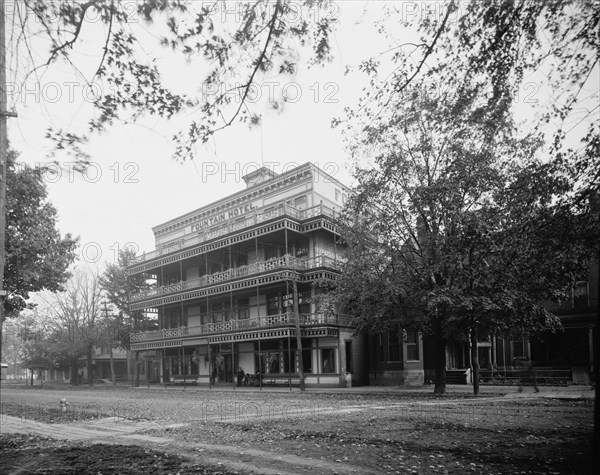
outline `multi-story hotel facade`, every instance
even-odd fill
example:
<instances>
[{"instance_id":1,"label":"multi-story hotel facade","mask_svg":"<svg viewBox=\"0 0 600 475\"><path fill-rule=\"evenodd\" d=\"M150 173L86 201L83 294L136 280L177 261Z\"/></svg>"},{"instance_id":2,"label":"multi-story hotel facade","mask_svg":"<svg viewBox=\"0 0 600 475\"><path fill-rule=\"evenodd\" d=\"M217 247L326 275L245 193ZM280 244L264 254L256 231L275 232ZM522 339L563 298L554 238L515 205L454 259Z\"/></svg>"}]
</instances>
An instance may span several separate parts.
<instances>
[{"instance_id":1,"label":"multi-story hotel facade","mask_svg":"<svg viewBox=\"0 0 600 475\"><path fill-rule=\"evenodd\" d=\"M244 176L246 189L153 228L157 250L141 255L128 269L129 274L142 274L156 283L151 290L130 296L130 308L156 314L159 330L131 334L131 348L137 355L138 366L130 365L130 377L138 370L141 381L166 383L185 380L208 384L233 384L241 369L246 375L262 374L264 384L299 384L297 335L299 331L302 351L302 366L307 386L338 386L372 384L421 385L434 380L434 346L419 333L405 331L398 325L378 335L355 335L351 317L340 312L340 307L328 303L322 283L335 282L345 258L336 220L350 191L341 183L312 164L308 163L278 175L269 169L260 168ZM555 309L565 324L566 334L548 335L531 345L528 339L516 340L490 336L477 343L482 374L512 371L515 358L532 358L538 366L553 369L567 369L569 381L585 380L590 371L597 327L593 322L593 313L597 307L598 268L596 263L589 282L580 282L573 309ZM471 362L469 345L454 342L446 350L448 382L465 383L469 380Z\"/></svg>"},{"instance_id":2,"label":"multi-story hotel facade","mask_svg":"<svg viewBox=\"0 0 600 475\"><path fill-rule=\"evenodd\" d=\"M350 191L344 185L309 162L279 175L264 167L245 175L246 189L153 228L157 250L142 255L127 269L130 274L142 274L156 283L151 290L130 296L130 309L156 313L159 330L138 333L131 335L131 348L143 359L142 371L149 380L167 382L189 377L201 383L234 383L240 370L247 374L262 374L263 383L298 384L297 332L300 331L301 352L306 385L339 386L368 383L368 359L365 336L354 336L351 319L330 305L321 305L322 283L335 280L344 260L344 250L340 247L336 220Z\"/></svg>"}]
</instances>

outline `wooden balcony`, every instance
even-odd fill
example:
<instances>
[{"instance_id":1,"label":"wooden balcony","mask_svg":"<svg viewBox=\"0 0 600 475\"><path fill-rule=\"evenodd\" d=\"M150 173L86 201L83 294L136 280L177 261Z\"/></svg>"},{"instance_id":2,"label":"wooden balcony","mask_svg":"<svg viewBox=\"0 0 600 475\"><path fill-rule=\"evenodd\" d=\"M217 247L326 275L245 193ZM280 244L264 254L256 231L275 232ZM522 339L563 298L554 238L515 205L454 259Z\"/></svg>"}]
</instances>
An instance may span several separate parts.
<instances>
[{"instance_id":1,"label":"wooden balcony","mask_svg":"<svg viewBox=\"0 0 600 475\"><path fill-rule=\"evenodd\" d=\"M182 327L135 333L130 335L132 348L136 349L134 344L146 342L164 342L168 340L176 340L179 345L182 339L193 337L208 337L234 333L241 333L246 334L260 330L272 330L280 328L296 328L297 320L294 313L284 313L273 315L263 316L238 320L232 320L214 323L207 323L203 325L191 327ZM319 327L329 326L340 327L352 327L352 317L340 314L299 314L299 322L301 330L308 330ZM160 347L169 345L156 345Z\"/></svg>"},{"instance_id":2,"label":"wooden balcony","mask_svg":"<svg viewBox=\"0 0 600 475\"><path fill-rule=\"evenodd\" d=\"M133 273L139 271L135 268L139 265L157 258L188 248L194 247L226 235L247 229L259 224L272 220L279 217L289 217L298 222L308 220L320 216L324 216L328 218L334 218L336 214L334 210L322 204L316 206L302 211L298 210L293 207L283 202L274 207L264 211L255 213L247 218L233 222L229 222L224 225L219 225L207 230L191 234L164 244L157 250L137 256L131 265ZM335 228L332 224L331 229Z\"/></svg>"},{"instance_id":3,"label":"wooden balcony","mask_svg":"<svg viewBox=\"0 0 600 475\"><path fill-rule=\"evenodd\" d=\"M343 262L340 258L333 257L323 254L309 259L301 259L288 255L281 257L258 262L248 265L230 269L225 271L206 275L199 278L187 281L182 281L166 285L135 294L130 297L130 302L137 302L148 299L152 299L185 291L222 283L250 276L283 269L290 269L298 271L304 271L323 267L327 267L339 270Z\"/></svg>"}]
</instances>

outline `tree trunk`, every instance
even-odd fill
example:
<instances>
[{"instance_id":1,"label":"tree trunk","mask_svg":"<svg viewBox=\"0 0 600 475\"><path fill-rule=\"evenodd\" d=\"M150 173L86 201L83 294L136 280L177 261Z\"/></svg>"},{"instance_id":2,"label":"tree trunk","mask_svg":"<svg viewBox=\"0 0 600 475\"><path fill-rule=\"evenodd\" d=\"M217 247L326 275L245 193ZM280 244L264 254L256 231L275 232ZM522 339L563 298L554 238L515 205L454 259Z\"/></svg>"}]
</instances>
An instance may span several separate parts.
<instances>
[{"instance_id":1,"label":"tree trunk","mask_svg":"<svg viewBox=\"0 0 600 475\"><path fill-rule=\"evenodd\" d=\"M110 366L112 385L114 387L116 387L116 381L114 367L113 351L112 342L112 338L110 338L110 330L109 333L109 352Z\"/></svg>"},{"instance_id":2,"label":"tree trunk","mask_svg":"<svg viewBox=\"0 0 600 475\"><path fill-rule=\"evenodd\" d=\"M92 352L91 348L89 348L87 354L87 362L88 382L90 388L93 388L93 384L92 363Z\"/></svg>"},{"instance_id":3,"label":"tree trunk","mask_svg":"<svg viewBox=\"0 0 600 475\"><path fill-rule=\"evenodd\" d=\"M140 373L139 369L140 369L139 355L139 351L135 351L135 387L139 387L140 379Z\"/></svg>"},{"instance_id":4,"label":"tree trunk","mask_svg":"<svg viewBox=\"0 0 600 475\"><path fill-rule=\"evenodd\" d=\"M69 366L69 370L70 384L73 385L77 385L78 383L78 371L77 364L75 363L70 363Z\"/></svg>"},{"instance_id":5,"label":"tree trunk","mask_svg":"<svg viewBox=\"0 0 600 475\"><path fill-rule=\"evenodd\" d=\"M446 346L447 344L445 339L435 339L435 379L434 394L445 394L446 390Z\"/></svg>"},{"instance_id":6,"label":"tree trunk","mask_svg":"<svg viewBox=\"0 0 600 475\"><path fill-rule=\"evenodd\" d=\"M478 341L476 329L474 325L470 332L471 352L471 365L473 385L473 391L475 396L479 395L479 365L478 352L477 341Z\"/></svg>"}]
</instances>

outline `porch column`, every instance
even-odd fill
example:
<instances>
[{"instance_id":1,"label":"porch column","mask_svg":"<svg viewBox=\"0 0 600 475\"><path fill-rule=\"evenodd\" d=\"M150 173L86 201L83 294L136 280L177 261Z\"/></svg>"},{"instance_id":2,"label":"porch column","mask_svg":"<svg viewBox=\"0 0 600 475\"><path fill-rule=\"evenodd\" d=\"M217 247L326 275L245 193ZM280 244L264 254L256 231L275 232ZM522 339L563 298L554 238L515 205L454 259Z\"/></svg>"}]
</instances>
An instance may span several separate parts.
<instances>
[{"instance_id":1,"label":"porch column","mask_svg":"<svg viewBox=\"0 0 600 475\"><path fill-rule=\"evenodd\" d=\"M590 375L593 376L594 374L595 369L594 360L594 349L593 340L594 342L593 333L594 328L591 325L588 330L589 348L589 357L590 361L589 363L590 371Z\"/></svg>"},{"instance_id":2,"label":"porch column","mask_svg":"<svg viewBox=\"0 0 600 475\"><path fill-rule=\"evenodd\" d=\"M158 352L159 372L159 382L162 383L164 382L164 349L162 350L157 350Z\"/></svg>"}]
</instances>

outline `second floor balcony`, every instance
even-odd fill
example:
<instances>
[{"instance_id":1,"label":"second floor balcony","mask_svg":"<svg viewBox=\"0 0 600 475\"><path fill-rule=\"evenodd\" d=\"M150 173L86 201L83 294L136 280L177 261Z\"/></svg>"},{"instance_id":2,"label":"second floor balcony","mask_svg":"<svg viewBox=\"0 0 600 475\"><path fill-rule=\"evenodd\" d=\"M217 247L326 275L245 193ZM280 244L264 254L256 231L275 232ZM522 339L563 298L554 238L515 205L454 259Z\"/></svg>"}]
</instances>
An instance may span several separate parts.
<instances>
[{"instance_id":1,"label":"second floor balcony","mask_svg":"<svg viewBox=\"0 0 600 475\"><path fill-rule=\"evenodd\" d=\"M131 334L131 343L151 341L200 336L208 336L221 333L242 332L253 330L262 330L271 328L295 326L299 324L301 328L307 328L328 325L352 327L352 317L347 315L314 313L310 314L299 314L299 323L294 313L286 313L212 323L207 323L203 325L187 327L188 326L135 333Z\"/></svg>"},{"instance_id":2,"label":"second floor balcony","mask_svg":"<svg viewBox=\"0 0 600 475\"><path fill-rule=\"evenodd\" d=\"M164 285L135 294L130 297L130 302L138 302L146 299L153 298L208 286L263 273L283 269L290 269L298 271L303 271L323 267L327 267L339 270L343 264L343 260L339 257L322 254L308 259L297 258L290 255L274 258L265 261L261 261L215 273L202 276L198 279L186 280Z\"/></svg>"}]
</instances>

